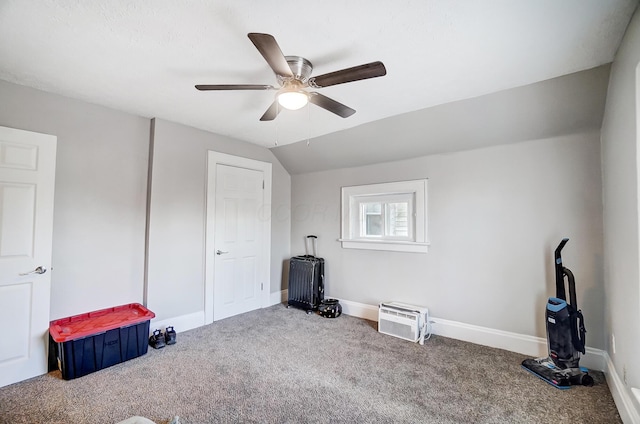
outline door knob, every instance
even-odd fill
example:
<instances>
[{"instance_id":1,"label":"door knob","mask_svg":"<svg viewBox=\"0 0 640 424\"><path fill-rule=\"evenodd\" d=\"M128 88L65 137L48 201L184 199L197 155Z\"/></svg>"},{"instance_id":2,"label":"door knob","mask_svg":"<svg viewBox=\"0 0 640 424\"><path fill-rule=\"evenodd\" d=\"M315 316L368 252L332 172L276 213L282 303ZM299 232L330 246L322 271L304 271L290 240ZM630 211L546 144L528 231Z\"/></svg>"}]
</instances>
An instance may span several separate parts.
<instances>
[{"instance_id":1,"label":"door knob","mask_svg":"<svg viewBox=\"0 0 640 424\"><path fill-rule=\"evenodd\" d=\"M47 270L47 269L41 266L38 266L37 268L31 271L25 273L21 273L18 275L23 276L24 276L32 274L44 274Z\"/></svg>"},{"instance_id":2,"label":"door knob","mask_svg":"<svg viewBox=\"0 0 640 424\"><path fill-rule=\"evenodd\" d=\"M230 252L226 251L217 250L216 253L218 255L226 254Z\"/></svg>"}]
</instances>

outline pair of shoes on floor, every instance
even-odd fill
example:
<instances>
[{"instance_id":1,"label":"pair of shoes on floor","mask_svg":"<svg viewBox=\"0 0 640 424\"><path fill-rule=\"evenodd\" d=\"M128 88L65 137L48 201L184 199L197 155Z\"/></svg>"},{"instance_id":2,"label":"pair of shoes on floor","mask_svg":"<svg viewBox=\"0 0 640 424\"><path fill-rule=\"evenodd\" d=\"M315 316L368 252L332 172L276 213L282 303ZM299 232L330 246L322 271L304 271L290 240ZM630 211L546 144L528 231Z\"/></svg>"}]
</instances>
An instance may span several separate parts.
<instances>
[{"instance_id":1,"label":"pair of shoes on floor","mask_svg":"<svg viewBox=\"0 0 640 424\"><path fill-rule=\"evenodd\" d=\"M165 333L163 334L160 329L156 329L153 333L149 340L149 344L155 349L159 349L165 347L165 345L171 345L176 343L176 333L172 325L165 329Z\"/></svg>"}]
</instances>

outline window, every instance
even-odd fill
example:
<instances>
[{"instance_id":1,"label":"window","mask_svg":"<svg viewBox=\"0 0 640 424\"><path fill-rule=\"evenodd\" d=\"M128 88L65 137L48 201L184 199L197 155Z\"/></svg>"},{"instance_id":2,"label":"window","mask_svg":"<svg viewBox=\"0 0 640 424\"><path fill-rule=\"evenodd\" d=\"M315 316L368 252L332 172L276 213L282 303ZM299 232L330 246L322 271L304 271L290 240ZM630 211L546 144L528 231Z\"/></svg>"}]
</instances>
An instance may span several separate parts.
<instances>
[{"instance_id":1,"label":"window","mask_svg":"<svg viewBox=\"0 0 640 424\"><path fill-rule=\"evenodd\" d=\"M421 180L347 187L342 187L342 231L340 240L343 248L401 251L426 253L428 245L426 235L427 226L426 213L426 195L427 179Z\"/></svg>"},{"instance_id":2,"label":"window","mask_svg":"<svg viewBox=\"0 0 640 424\"><path fill-rule=\"evenodd\" d=\"M414 240L413 236L415 195L411 193L394 195L370 195L354 196L350 199L351 207L358 210L358 215L354 214L354 228L359 228L359 238L381 239Z\"/></svg>"}]
</instances>

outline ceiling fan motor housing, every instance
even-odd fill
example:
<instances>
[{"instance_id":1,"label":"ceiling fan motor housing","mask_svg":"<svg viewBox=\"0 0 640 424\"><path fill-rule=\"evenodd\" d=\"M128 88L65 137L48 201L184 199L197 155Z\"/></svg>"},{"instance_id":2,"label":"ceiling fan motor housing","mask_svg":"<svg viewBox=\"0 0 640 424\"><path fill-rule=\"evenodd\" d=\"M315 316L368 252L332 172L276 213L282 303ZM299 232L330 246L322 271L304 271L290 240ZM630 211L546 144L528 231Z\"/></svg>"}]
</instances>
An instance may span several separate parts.
<instances>
[{"instance_id":1,"label":"ceiling fan motor housing","mask_svg":"<svg viewBox=\"0 0 640 424\"><path fill-rule=\"evenodd\" d=\"M295 79L299 80L304 83L307 81L312 72L313 68L312 63L308 60L302 57L296 56L285 56L285 58L290 67ZM286 79L278 75L278 79L282 81Z\"/></svg>"},{"instance_id":2,"label":"ceiling fan motor housing","mask_svg":"<svg viewBox=\"0 0 640 424\"><path fill-rule=\"evenodd\" d=\"M273 35L261 33L248 33L248 37L266 61L275 74L279 87L268 85L246 84L217 84L195 85L196 89L205 91L214 90L278 90L274 101L260 119L260 121L271 121L276 118L280 110L280 106L292 110L299 109L309 102L341 117L346 118L354 114L355 110L322 94L305 90L308 86L314 89L366 79L378 77L386 75L386 70L383 63L379 61L340 70L318 76L310 77L313 70L313 65L309 60L298 56L284 56Z\"/></svg>"}]
</instances>

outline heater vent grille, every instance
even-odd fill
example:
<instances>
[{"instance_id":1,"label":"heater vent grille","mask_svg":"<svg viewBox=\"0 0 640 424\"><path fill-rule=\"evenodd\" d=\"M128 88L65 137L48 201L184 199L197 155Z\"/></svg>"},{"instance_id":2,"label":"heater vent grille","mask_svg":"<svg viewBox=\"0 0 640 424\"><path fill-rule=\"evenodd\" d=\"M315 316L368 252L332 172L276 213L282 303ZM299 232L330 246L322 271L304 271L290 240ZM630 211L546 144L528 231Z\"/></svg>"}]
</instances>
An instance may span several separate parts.
<instances>
[{"instance_id":1,"label":"heater vent grille","mask_svg":"<svg viewBox=\"0 0 640 424\"><path fill-rule=\"evenodd\" d=\"M414 342L418 341L421 337L421 331L425 332L425 325L428 319L428 309L423 307L409 305L397 302L390 302L386 303L381 303L379 307L379 313L378 332Z\"/></svg>"},{"instance_id":2,"label":"heater vent grille","mask_svg":"<svg viewBox=\"0 0 640 424\"><path fill-rule=\"evenodd\" d=\"M410 320L414 320L414 321L418 319L418 316L414 313L410 314L387 309L382 309L379 313L383 314L400 317L401 318Z\"/></svg>"},{"instance_id":3,"label":"heater vent grille","mask_svg":"<svg viewBox=\"0 0 640 424\"><path fill-rule=\"evenodd\" d=\"M405 324L386 320L380 320L379 325L379 332L395 336L401 338L414 341L416 340L415 336L415 332L410 325Z\"/></svg>"}]
</instances>

